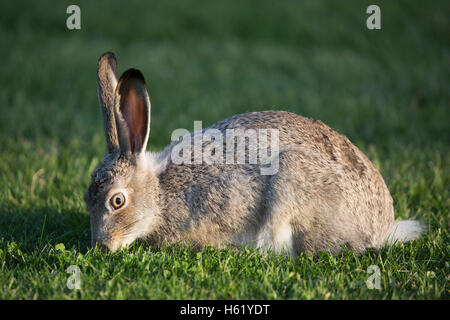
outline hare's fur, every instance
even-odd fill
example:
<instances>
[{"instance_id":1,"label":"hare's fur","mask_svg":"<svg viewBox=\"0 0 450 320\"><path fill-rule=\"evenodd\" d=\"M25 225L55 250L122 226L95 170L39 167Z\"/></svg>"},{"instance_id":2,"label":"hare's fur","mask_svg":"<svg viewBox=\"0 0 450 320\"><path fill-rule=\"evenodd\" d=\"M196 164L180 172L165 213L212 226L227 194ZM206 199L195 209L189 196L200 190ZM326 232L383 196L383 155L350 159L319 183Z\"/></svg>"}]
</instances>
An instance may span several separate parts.
<instances>
[{"instance_id":1,"label":"hare's fur","mask_svg":"<svg viewBox=\"0 0 450 320\"><path fill-rule=\"evenodd\" d=\"M224 133L228 129L279 129L279 169L275 175L260 175L261 164L175 164L171 158L172 149L180 142L174 142L160 153L145 152L145 144L142 152L131 152L120 145L111 125L107 124L113 112L107 101L110 97L103 98L99 89L99 95L103 110L108 148L108 153L92 175L92 180L85 197L87 207L91 214L91 227L93 244L98 243L114 251L138 239L143 239L153 246L168 243L188 242L200 250L208 245L219 247L229 245L236 246L248 244L266 250L285 251L294 256L301 252L314 253L319 251L336 252L345 247L361 252L368 248L380 248L392 233L394 214L391 195L381 175L368 158L346 138L319 121L305 118L289 112L279 111L255 112L232 116L209 127ZM112 210L108 204L109 197L120 189L126 196L126 206L116 211ZM116 79L106 79L103 71L102 58L99 62L99 78L109 84L105 86L99 82L99 88L108 88ZM115 115L123 110L116 106ZM116 119L115 124L120 127L122 123Z\"/></svg>"}]
</instances>

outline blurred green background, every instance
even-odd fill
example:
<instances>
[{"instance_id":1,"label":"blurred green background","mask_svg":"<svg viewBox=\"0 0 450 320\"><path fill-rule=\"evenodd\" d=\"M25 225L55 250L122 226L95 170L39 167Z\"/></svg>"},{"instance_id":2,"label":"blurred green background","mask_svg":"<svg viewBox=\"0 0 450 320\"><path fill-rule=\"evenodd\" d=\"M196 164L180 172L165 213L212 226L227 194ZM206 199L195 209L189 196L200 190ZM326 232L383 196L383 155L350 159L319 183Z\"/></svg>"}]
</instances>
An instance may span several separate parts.
<instances>
[{"instance_id":1,"label":"blurred green background","mask_svg":"<svg viewBox=\"0 0 450 320\"><path fill-rule=\"evenodd\" d=\"M383 144L396 141L404 145L428 146L437 142L449 144L448 110L450 73L448 1L435 1L425 4L419 1L380 1L382 30L367 30L366 25L366 9L370 1L192 1L151 1L145 2L130 0L125 3L106 1L77 1L81 9L81 30L71 31L66 28L66 9L71 1L5 2L1 4L1 40L0 58L3 62L1 74L1 142L12 135L32 141L49 138L64 143L76 140L90 143L101 131L100 111L97 104L95 75L97 58L105 51L110 50L116 53L119 63L119 73L133 66L142 70L148 83L152 104L152 127L151 146L161 148L169 142L169 134L177 127L191 128L194 119L210 124L232 114L254 110L283 109L320 119L352 138L372 144Z\"/></svg>"},{"instance_id":2,"label":"blurred green background","mask_svg":"<svg viewBox=\"0 0 450 320\"><path fill-rule=\"evenodd\" d=\"M30 262L41 249L62 242L85 253L90 240L89 219L82 199L91 173L104 154L105 146L100 110L96 90L96 65L98 57L105 51L113 51L118 59L120 73L131 67L141 69L146 79L152 104L150 150L160 150L170 142L170 133L177 128L193 129L193 120L203 120L204 127L233 114L259 110L280 109L319 119L350 138L380 169L394 197L397 217L422 219L432 225L445 253L436 259L448 260L450 97L450 3L446 1L375 1L381 8L381 30L368 30L366 9L373 1L350 0L340 1L246 1L122 1L2 1L0 5L0 222L0 252L4 257L2 284L16 277L17 292L4 288L3 297L33 297L34 287L27 287L19 271L46 274L40 262ZM417 267L423 271L434 270L440 280L428 290L410 289L415 297L439 296L448 291L445 276L449 266L438 264ZM81 7L81 30L68 30L66 9L72 3ZM26 251L30 260L15 260L7 253L13 243Z\"/></svg>"}]
</instances>

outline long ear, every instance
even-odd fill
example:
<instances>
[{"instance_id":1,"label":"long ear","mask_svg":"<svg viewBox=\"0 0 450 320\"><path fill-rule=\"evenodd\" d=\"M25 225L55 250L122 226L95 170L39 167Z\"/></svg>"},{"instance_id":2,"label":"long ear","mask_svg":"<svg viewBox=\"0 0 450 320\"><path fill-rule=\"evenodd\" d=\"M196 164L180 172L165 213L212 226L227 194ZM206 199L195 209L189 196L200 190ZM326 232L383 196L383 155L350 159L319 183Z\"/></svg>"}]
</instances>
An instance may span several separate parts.
<instances>
[{"instance_id":1,"label":"long ear","mask_svg":"<svg viewBox=\"0 0 450 320\"><path fill-rule=\"evenodd\" d=\"M99 58L97 72L98 96L99 101L102 111L107 148L108 152L112 153L119 150L118 138L114 113L114 94L117 83L116 73L117 71L117 61L114 54L111 52L106 52Z\"/></svg>"},{"instance_id":2,"label":"long ear","mask_svg":"<svg viewBox=\"0 0 450 320\"><path fill-rule=\"evenodd\" d=\"M121 152L130 152L134 154L138 154L146 150L150 129L150 112L151 106L149 96L146 87L144 78L141 72L135 69L128 69L121 77L115 91L115 111L116 123L118 130L119 143Z\"/></svg>"}]
</instances>

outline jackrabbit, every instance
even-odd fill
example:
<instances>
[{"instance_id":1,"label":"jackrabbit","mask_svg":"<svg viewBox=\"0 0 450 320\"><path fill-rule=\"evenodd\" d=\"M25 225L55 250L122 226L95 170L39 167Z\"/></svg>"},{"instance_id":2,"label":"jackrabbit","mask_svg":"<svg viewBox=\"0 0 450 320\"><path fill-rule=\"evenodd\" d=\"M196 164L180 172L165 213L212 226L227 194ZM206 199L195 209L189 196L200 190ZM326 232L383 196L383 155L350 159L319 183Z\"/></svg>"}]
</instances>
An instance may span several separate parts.
<instances>
[{"instance_id":1,"label":"jackrabbit","mask_svg":"<svg viewBox=\"0 0 450 320\"><path fill-rule=\"evenodd\" d=\"M339 134L320 121L305 118L289 112L279 111L252 112L233 116L221 121L206 129L185 135L158 153L146 152L150 129L150 101L143 76L138 70L129 69L116 81L117 62L113 53L107 52L99 58L97 72L98 94L103 116L107 147L107 153L94 173L85 196L85 202L91 218L92 244L107 247L113 252L141 238L153 246L187 241L200 250L208 245L216 247L250 245L265 250L284 251L293 256L302 252L314 254L320 251L335 253L345 247L362 253L366 248L379 248L386 243L416 239L422 231L422 225L414 221L395 222L391 195L381 175L368 158L345 137ZM215 133L216 137L234 132L233 140L217 144L215 139L200 140L200 152L214 156L217 161L190 161L201 159L188 149L179 146L192 146L198 137L206 134L208 130ZM272 148L267 162L262 162L261 152L264 147ZM244 141L243 152L234 151L237 143L234 138ZM256 141L249 132L258 132ZM182 152L184 162L177 161ZM275 164L271 174L268 166Z\"/></svg>"}]
</instances>

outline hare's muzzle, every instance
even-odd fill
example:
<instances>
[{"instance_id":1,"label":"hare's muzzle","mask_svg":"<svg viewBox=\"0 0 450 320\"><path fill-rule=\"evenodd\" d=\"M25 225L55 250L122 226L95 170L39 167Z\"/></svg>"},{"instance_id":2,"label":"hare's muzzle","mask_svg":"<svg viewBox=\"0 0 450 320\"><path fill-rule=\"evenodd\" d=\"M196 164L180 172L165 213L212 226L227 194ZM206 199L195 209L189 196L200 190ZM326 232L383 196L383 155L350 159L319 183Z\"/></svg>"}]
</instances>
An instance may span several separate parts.
<instances>
[{"instance_id":1,"label":"hare's muzzle","mask_svg":"<svg viewBox=\"0 0 450 320\"><path fill-rule=\"evenodd\" d=\"M120 247L120 244L112 242L94 242L93 245L93 247L97 247L102 251L106 251L108 250L113 253L117 251Z\"/></svg>"},{"instance_id":2,"label":"hare's muzzle","mask_svg":"<svg viewBox=\"0 0 450 320\"><path fill-rule=\"evenodd\" d=\"M109 249L108 246L102 243L98 242L93 242L92 245L92 247L96 247L102 251L105 251Z\"/></svg>"}]
</instances>

